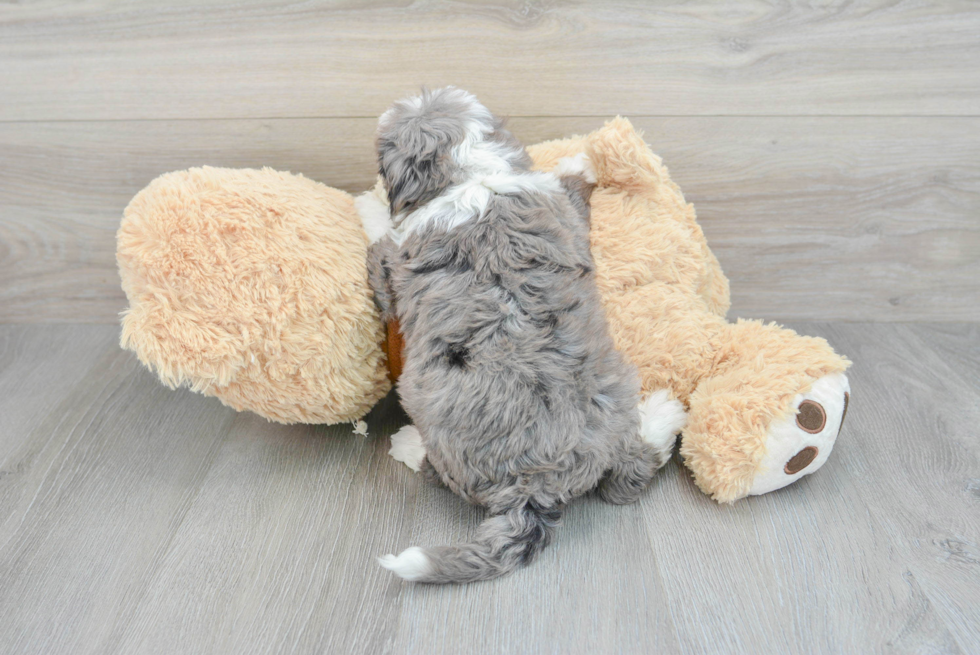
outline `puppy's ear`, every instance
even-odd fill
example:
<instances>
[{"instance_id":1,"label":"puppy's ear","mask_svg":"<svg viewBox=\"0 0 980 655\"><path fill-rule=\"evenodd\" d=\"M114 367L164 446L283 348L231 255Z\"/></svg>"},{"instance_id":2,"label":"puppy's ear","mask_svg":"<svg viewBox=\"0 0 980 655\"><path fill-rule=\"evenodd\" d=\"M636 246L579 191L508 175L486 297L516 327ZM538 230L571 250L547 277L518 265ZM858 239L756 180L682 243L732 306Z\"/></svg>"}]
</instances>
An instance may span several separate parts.
<instances>
[{"instance_id":1,"label":"puppy's ear","mask_svg":"<svg viewBox=\"0 0 980 655\"><path fill-rule=\"evenodd\" d=\"M379 169L388 194L392 216L411 210L440 195L460 173L460 165L453 156L453 149L472 137L470 124L486 115L486 122L493 117L469 94L448 87L434 92L424 92L420 95L397 102L379 119L376 145L378 153Z\"/></svg>"},{"instance_id":2,"label":"puppy's ear","mask_svg":"<svg viewBox=\"0 0 980 655\"><path fill-rule=\"evenodd\" d=\"M410 211L436 197L452 183L454 163L445 146L431 142L428 147L413 147L407 148L393 140L381 138L378 140L379 170L389 198L391 215L394 216L404 211Z\"/></svg>"}]
</instances>

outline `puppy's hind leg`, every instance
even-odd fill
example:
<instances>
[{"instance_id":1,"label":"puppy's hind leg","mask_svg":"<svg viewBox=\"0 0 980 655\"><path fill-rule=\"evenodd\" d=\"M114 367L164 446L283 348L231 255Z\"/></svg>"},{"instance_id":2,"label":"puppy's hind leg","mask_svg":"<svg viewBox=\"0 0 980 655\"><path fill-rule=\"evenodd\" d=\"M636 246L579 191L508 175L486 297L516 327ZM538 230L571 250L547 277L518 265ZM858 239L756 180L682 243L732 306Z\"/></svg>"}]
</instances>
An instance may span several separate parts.
<instances>
[{"instance_id":1,"label":"puppy's hind leg","mask_svg":"<svg viewBox=\"0 0 980 655\"><path fill-rule=\"evenodd\" d=\"M403 463L417 473L422 469L423 463L427 463L425 450L421 435L415 425L405 425L391 436L391 447L388 454L395 460Z\"/></svg>"},{"instance_id":2,"label":"puppy's hind leg","mask_svg":"<svg viewBox=\"0 0 980 655\"><path fill-rule=\"evenodd\" d=\"M620 452L621 458L605 474L598 486L597 491L601 499L612 504L630 504L636 502L664 461L653 446L634 437Z\"/></svg>"},{"instance_id":3,"label":"puppy's hind leg","mask_svg":"<svg viewBox=\"0 0 980 655\"><path fill-rule=\"evenodd\" d=\"M687 424L687 414L683 406L679 401L670 399L670 395L668 389L663 389L651 394L641 402L638 408L641 422L640 435L643 441L654 447L660 459L659 467L666 463L672 453L677 436Z\"/></svg>"},{"instance_id":4,"label":"puppy's hind leg","mask_svg":"<svg viewBox=\"0 0 980 655\"><path fill-rule=\"evenodd\" d=\"M677 435L686 425L687 417L683 407L678 401L670 399L666 389L653 394L643 401L638 408L641 420L640 433L635 437L624 440L619 459L600 481L598 490L601 499L614 504L628 504L636 501L652 479L654 474L669 460Z\"/></svg>"},{"instance_id":5,"label":"puppy's hind leg","mask_svg":"<svg viewBox=\"0 0 980 655\"><path fill-rule=\"evenodd\" d=\"M407 425L391 436L391 447L388 454L395 460L403 463L414 471L422 474L426 482L435 486L445 487L445 485L439 473L432 464L426 454L421 435L415 425Z\"/></svg>"}]
</instances>

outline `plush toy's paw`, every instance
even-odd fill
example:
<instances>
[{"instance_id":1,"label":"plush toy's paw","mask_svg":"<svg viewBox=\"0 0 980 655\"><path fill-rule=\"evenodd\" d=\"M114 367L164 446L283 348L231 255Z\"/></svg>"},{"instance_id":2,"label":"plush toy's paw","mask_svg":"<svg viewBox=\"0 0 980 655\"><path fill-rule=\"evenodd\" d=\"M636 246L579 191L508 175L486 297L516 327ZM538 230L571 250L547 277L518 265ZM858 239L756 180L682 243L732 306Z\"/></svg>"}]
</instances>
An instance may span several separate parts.
<instances>
[{"instance_id":1,"label":"plush toy's paw","mask_svg":"<svg viewBox=\"0 0 980 655\"><path fill-rule=\"evenodd\" d=\"M639 404L641 423L640 433L642 438L656 448L662 462L666 462L669 458L674 446L677 436L687 423L687 414L679 401L670 399L668 390L664 389L653 393Z\"/></svg>"},{"instance_id":2,"label":"plush toy's paw","mask_svg":"<svg viewBox=\"0 0 980 655\"><path fill-rule=\"evenodd\" d=\"M800 395L793 401L794 412L789 418L772 423L768 432L766 445L767 452L753 481L749 494L758 495L781 488L818 469L825 463L835 443L847 410L850 389L847 377L842 373L834 373L816 380L808 392Z\"/></svg>"},{"instance_id":3,"label":"plush toy's paw","mask_svg":"<svg viewBox=\"0 0 980 655\"><path fill-rule=\"evenodd\" d=\"M415 472L419 472L422 462L425 457L425 452L421 436L416 427L412 425L407 425L391 436L391 446L389 453L395 460L404 463Z\"/></svg>"},{"instance_id":4,"label":"plush toy's paw","mask_svg":"<svg viewBox=\"0 0 980 655\"><path fill-rule=\"evenodd\" d=\"M553 172L558 178L571 175L583 177L589 184L595 184L597 180L593 165L586 153L582 152L572 157L565 157L559 160Z\"/></svg>"},{"instance_id":5,"label":"plush toy's paw","mask_svg":"<svg viewBox=\"0 0 980 655\"><path fill-rule=\"evenodd\" d=\"M374 244L386 235L391 225L389 207L379 196L377 188L365 192L355 198L354 203L355 208L361 220L363 229L368 237L369 244Z\"/></svg>"}]
</instances>

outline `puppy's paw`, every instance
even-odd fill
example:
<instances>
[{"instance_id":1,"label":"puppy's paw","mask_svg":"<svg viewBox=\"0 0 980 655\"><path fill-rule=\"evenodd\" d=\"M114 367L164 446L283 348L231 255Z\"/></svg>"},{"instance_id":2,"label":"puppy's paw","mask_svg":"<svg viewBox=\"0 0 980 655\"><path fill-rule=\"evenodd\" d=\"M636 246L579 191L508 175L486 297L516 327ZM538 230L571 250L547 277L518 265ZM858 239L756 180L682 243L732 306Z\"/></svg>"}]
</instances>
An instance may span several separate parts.
<instances>
[{"instance_id":1,"label":"puppy's paw","mask_svg":"<svg viewBox=\"0 0 980 655\"><path fill-rule=\"evenodd\" d=\"M668 459L676 441L676 437L686 425L688 418L683 406L679 401L670 399L668 390L662 389L652 394L639 404L641 423L640 434L645 441L653 445L664 460Z\"/></svg>"},{"instance_id":2,"label":"puppy's paw","mask_svg":"<svg viewBox=\"0 0 980 655\"><path fill-rule=\"evenodd\" d=\"M593 165L587 154L583 152L571 157L565 157L559 160L553 172L559 178L567 176L578 176L583 177L589 184L596 184L597 180Z\"/></svg>"},{"instance_id":3,"label":"puppy's paw","mask_svg":"<svg viewBox=\"0 0 980 655\"><path fill-rule=\"evenodd\" d=\"M420 471L421 464L425 456L425 451L419 431L412 425L407 425L391 436L391 446L389 453L395 460L403 463L416 472Z\"/></svg>"},{"instance_id":4,"label":"puppy's paw","mask_svg":"<svg viewBox=\"0 0 980 655\"><path fill-rule=\"evenodd\" d=\"M405 580L414 581L424 578L432 572L432 566L428 557L420 547L411 547L401 552L398 556L390 554L378 558L379 565L393 572Z\"/></svg>"}]
</instances>

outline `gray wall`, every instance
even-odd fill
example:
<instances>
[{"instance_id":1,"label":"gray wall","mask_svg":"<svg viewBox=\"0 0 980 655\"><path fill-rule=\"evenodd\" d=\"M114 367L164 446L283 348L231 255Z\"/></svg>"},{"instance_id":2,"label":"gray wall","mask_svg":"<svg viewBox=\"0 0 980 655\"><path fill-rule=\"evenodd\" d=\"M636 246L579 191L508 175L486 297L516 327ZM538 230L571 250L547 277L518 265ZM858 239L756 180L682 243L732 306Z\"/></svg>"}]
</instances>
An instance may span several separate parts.
<instances>
[{"instance_id":1,"label":"gray wall","mask_svg":"<svg viewBox=\"0 0 980 655\"><path fill-rule=\"evenodd\" d=\"M969 321L980 319L980 31L980 12L966 4L877 3L811 8L743 2L686 4L627 2L412 5L389 3L278 4L270 1L228 3L208 8L86 1L66 6L50 3L0 8L0 322L114 322L125 305L114 263L114 231L127 200L159 173L201 164L286 169L357 193L373 180L372 120L394 98L425 84L455 83L477 93L494 111L511 116L514 131L528 142L588 131L618 112L637 122L696 208L711 245L732 281L733 315L784 320Z\"/></svg>"}]
</instances>

